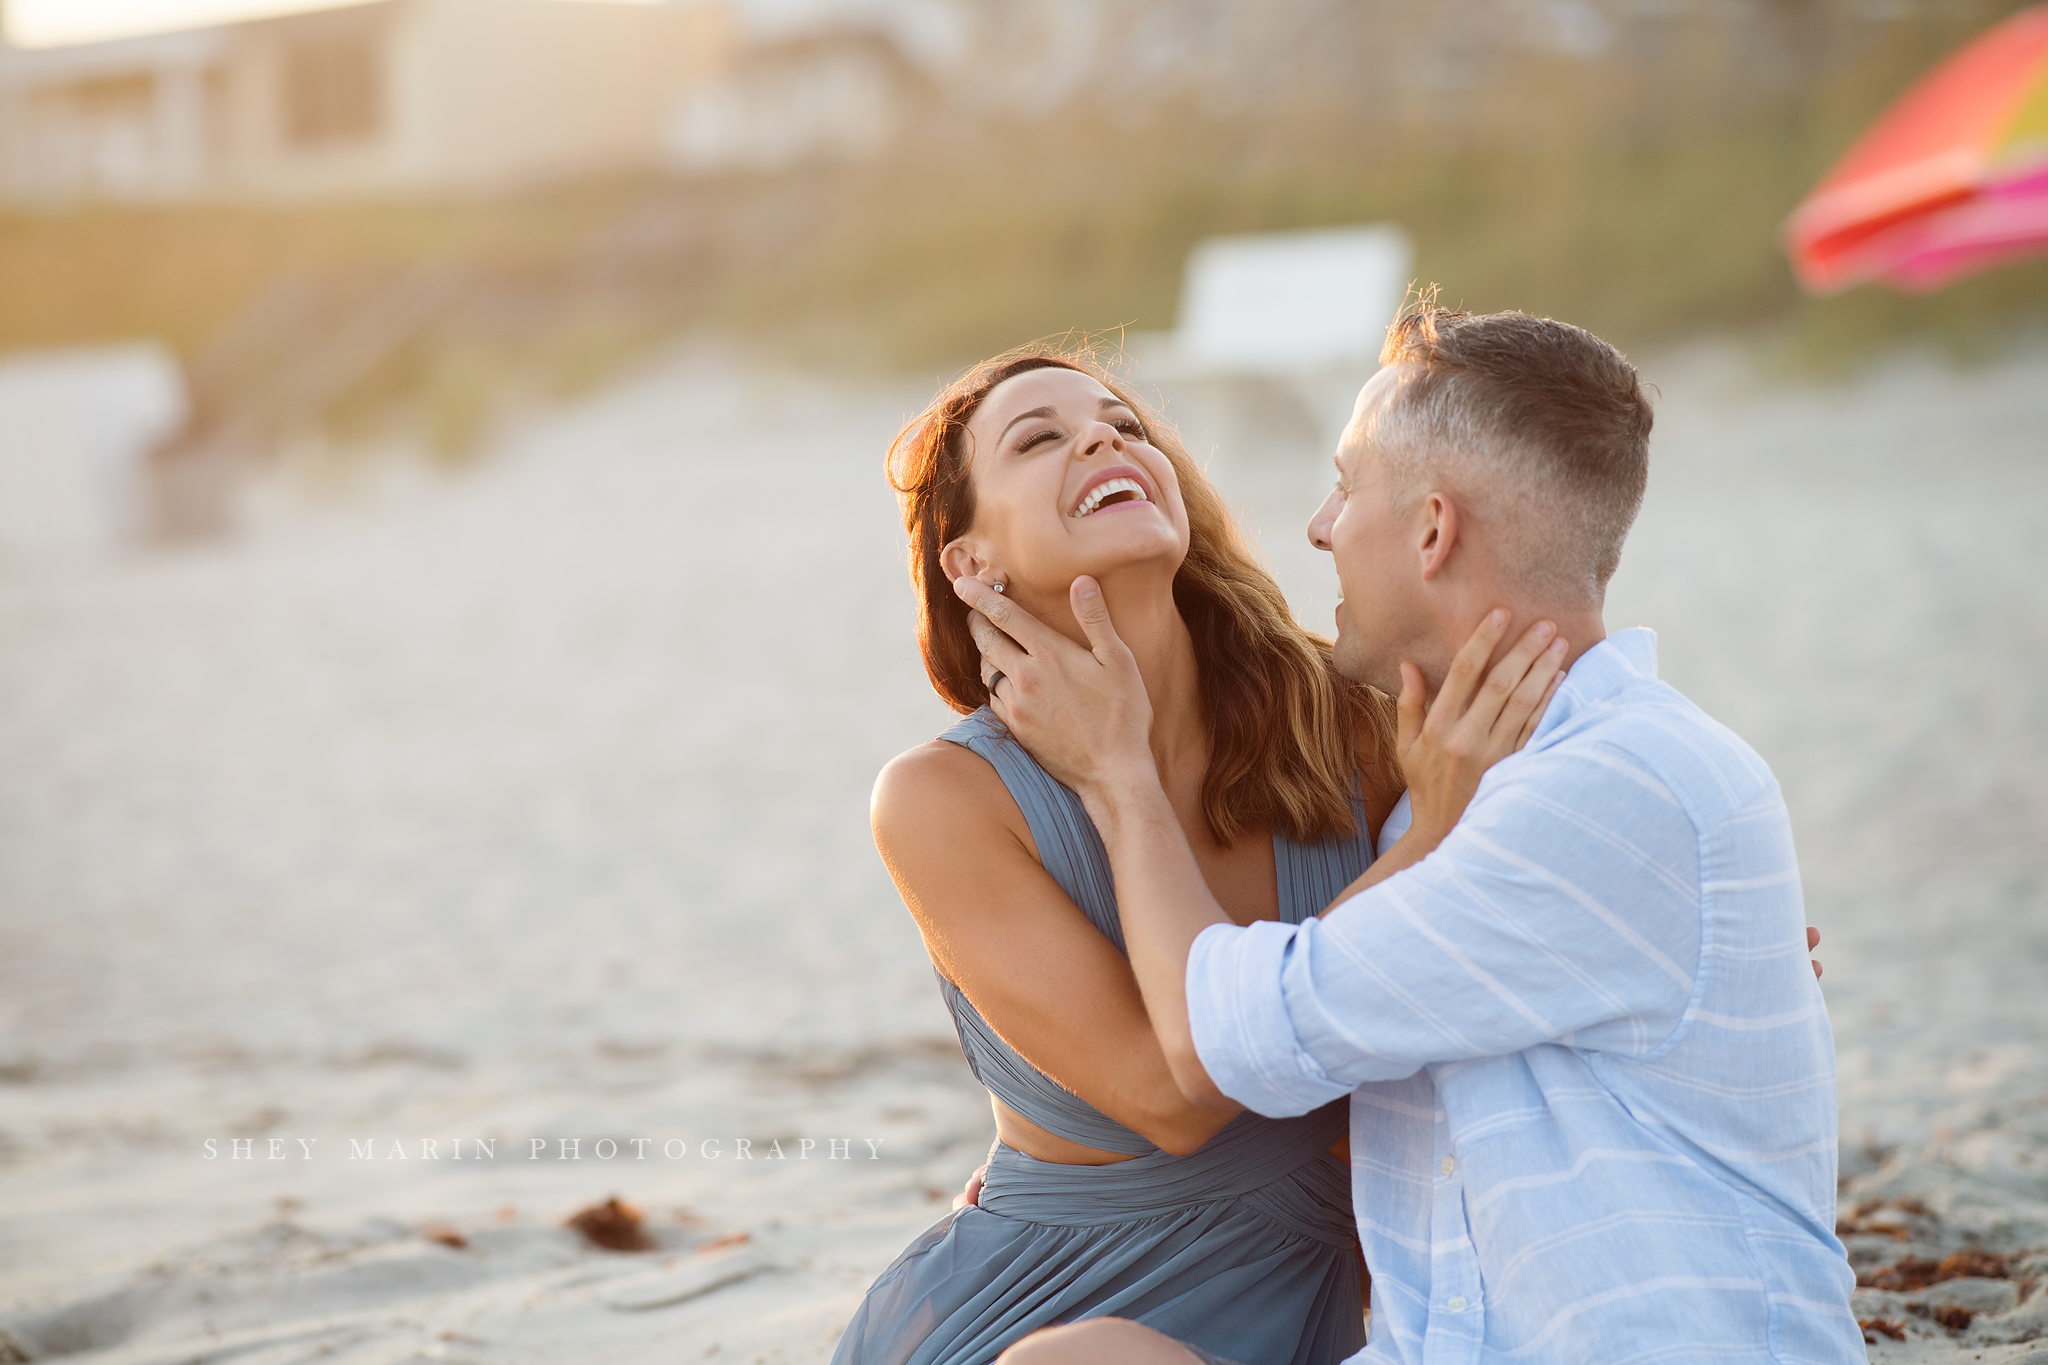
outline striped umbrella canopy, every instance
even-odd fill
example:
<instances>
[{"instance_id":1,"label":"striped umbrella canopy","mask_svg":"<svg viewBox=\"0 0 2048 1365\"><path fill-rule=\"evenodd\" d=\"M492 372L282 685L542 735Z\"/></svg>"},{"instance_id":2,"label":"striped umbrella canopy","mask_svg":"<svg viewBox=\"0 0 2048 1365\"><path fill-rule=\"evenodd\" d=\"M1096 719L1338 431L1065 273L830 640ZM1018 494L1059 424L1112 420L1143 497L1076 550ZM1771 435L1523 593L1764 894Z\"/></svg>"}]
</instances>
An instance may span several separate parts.
<instances>
[{"instance_id":1,"label":"striped umbrella canopy","mask_svg":"<svg viewBox=\"0 0 2048 1365\"><path fill-rule=\"evenodd\" d=\"M1873 279L1922 293L1990 266L2048 251L2048 3L2020 11L1965 46L1908 90L1858 139L1785 223L1785 241L1799 281L1810 294L1830 294Z\"/></svg>"}]
</instances>

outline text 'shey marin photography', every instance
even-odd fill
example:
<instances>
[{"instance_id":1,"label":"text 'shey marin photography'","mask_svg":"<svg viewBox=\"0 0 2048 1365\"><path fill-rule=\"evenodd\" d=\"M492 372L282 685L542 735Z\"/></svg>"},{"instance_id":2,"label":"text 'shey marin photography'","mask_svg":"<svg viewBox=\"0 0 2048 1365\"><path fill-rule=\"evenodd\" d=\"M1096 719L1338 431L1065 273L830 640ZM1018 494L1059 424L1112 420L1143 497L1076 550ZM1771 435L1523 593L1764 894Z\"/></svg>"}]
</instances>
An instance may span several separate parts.
<instances>
[{"instance_id":1,"label":"text 'shey marin photography'","mask_svg":"<svg viewBox=\"0 0 2048 1365\"><path fill-rule=\"evenodd\" d=\"M208 1137L199 1144L205 1160L254 1161L448 1161L709 1160L879 1160L884 1138L814 1137L604 1138L553 1137L505 1138L360 1138L270 1137Z\"/></svg>"}]
</instances>

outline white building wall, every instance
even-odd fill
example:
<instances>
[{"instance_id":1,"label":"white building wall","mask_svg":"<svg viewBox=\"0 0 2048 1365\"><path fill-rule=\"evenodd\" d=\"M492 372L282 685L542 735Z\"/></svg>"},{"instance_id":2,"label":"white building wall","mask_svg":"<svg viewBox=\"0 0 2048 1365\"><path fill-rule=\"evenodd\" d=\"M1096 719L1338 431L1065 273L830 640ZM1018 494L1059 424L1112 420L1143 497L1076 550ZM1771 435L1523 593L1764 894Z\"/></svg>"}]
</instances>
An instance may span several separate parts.
<instances>
[{"instance_id":1,"label":"white building wall","mask_svg":"<svg viewBox=\"0 0 2048 1365\"><path fill-rule=\"evenodd\" d=\"M368 0L364 3L208 29L30 52L0 50L0 196L17 200L308 199L501 190L563 178L654 170L664 164L668 113L687 88L720 59L730 42L724 8L714 4L611 4L574 0ZM293 52L362 42L374 47L381 117L364 135L311 141L293 135ZM125 103L107 96L129 89Z\"/></svg>"},{"instance_id":2,"label":"white building wall","mask_svg":"<svg viewBox=\"0 0 2048 1365\"><path fill-rule=\"evenodd\" d=\"M403 158L409 173L463 188L502 188L573 175L598 175L652 169L661 162L664 125L669 106L719 58L727 37L722 11L710 7L575 3L558 0L423 0L411 17L404 61L404 104L411 119Z\"/></svg>"},{"instance_id":3,"label":"white building wall","mask_svg":"<svg viewBox=\"0 0 2048 1365\"><path fill-rule=\"evenodd\" d=\"M202 192L207 175L209 134L204 95L205 73L220 61L223 38L221 30L198 30L26 54L0 47L0 192L22 199L112 198L144 201L179 198Z\"/></svg>"}]
</instances>

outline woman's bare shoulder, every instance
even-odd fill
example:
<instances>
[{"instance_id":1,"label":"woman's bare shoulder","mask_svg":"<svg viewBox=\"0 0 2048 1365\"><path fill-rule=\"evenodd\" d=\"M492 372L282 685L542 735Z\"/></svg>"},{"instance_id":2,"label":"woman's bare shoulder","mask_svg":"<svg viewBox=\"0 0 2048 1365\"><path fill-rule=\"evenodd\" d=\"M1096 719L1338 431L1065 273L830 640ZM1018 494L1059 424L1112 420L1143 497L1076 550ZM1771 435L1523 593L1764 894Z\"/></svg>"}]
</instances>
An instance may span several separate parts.
<instances>
[{"instance_id":1,"label":"woman's bare shoulder","mask_svg":"<svg viewBox=\"0 0 2048 1365\"><path fill-rule=\"evenodd\" d=\"M994 768L987 761L964 746L936 738L898 755L884 766L875 783L871 803L871 819L878 839L911 835L921 831L960 830L963 824L1008 824L1004 811L1016 812L1015 804Z\"/></svg>"},{"instance_id":2,"label":"woman's bare shoulder","mask_svg":"<svg viewBox=\"0 0 2048 1365\"><path fill-rule=\"evenodd\" d=\"M1021 812L992 765L961 745L936 739L899 755L885 766L876 781L871 804L871 824L875 845L911 911L925 929L950 921L951 911L971 909L985 915L991 882L1026 876L1038 863L1036 844Z\"/></svg>"}]
</instances>

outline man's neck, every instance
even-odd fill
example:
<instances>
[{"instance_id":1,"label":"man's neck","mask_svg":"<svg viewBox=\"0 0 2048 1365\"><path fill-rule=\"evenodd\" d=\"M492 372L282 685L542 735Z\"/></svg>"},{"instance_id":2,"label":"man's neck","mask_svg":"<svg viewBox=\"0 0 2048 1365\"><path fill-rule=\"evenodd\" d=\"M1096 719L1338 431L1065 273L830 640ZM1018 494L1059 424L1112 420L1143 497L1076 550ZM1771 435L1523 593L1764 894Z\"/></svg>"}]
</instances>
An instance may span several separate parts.
<instances>
[{"instance_id":1,"label":"man's neck","mask_svg":"<svg viewBox=\"0 0 2048 1365\"><path fill-rule=\"evenodd\" d=\"M1603 641L1607 635L1603 614L1599 608L1586 608L1571 612L1554 611L1540 615L1519 615L1509 629L1518 631L1537 619L1550 619L1568 646L1564 664L1567 670L1586 652Z\"/></svg>"},{"instance_id":2,"label":"man's neck","mask_svg":"<svg viewBox=\"0 0 2048 1365\"><path fill-rule=\"evenodd\" d=\"M1549 620L1568 647L1563 666L1568 670L1579 658L1607 637L1602 610L1597 606L1562 607L1498 600L1467 615L1462 613L1447 622L1437 646L1441 662L1427 682L1432 698L1443 684L1443 670L1466 642L1487 609L1504 604L1511 613L1511 619L1487 665L1488 669L1514 647L1524 631L1539 620Z\"/></svg>"}]
</instances>

